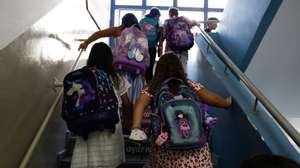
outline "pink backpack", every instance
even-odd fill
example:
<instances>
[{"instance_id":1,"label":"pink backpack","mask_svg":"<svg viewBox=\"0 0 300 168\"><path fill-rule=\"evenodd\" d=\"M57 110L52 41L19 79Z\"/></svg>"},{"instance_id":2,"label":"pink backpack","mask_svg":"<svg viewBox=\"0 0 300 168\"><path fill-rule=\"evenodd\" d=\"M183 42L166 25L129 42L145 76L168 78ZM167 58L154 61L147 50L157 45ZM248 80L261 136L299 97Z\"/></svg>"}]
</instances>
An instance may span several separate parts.
<instances>
[{"instance_id":1,"label":"pink backpack","mask_svg":"<svg viewBox=\"0 0 300 168\"><path fill-rule=\"evenodd\" d=\"M148 43L147 38L143 32L134 25L132 26L124 29L121 34L119 41L119 45L113 50L114 60L114 64L117 69L123 71L128 72L135 75L144 74L146 70L149 65L149 58Z\"/></svg>"}]
</instances>

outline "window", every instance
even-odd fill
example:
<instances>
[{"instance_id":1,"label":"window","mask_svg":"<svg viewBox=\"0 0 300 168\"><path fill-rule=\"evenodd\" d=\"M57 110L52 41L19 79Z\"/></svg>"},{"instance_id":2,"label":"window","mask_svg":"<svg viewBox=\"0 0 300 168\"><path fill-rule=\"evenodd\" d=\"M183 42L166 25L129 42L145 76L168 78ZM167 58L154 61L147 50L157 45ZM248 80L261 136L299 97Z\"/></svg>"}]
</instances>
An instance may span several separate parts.
<instances>
[{"instance_id":1,"label":"window","mask_svg":"<svg viewBox=\"0 0 300 168\"><path fill-rule=\"evenodd\" d=\"M137 5L141 6L142 4L142 0L115 0L115 4L118 5Z\"/></svg>"},{"instance_id":2,"label":"window","mask_svg":"<svg viewBox=\"0 0 300 168\"><path fill-rule=\"evenodd\" d=\"M149 13L151 7L155 6L159 8L161 13L160 19L160 23L163 24L165 20L169 18L168 12L168 8L174 6L174 3L177 2L175 7L179 7L179 15L184 16L191 20L204 21L204 15L208 17L216 17L221 21L223 16L222 10L226 7L228 0L115 0L115 4L111 4L114 10L114 18L111 18L115 21L112 26L120 26L122 17L127 13L132 13L136 16L138 20L142 19L145 15ZM201 24L201 28L204 28L205 24ZM205 3L209 3L205 7L204 6ZM199 30L195 26L194 30Z\"/></svg>"},{"instance_id":3,"label":"window","mask_svg":"<svg viewBox=\"0 0 300 168\"><path fill-rule=\"evenodd\" d=\"M203 12L189 11L179 11L179 16L183 16L186 17L191 20L202 21L204 20L204 16Z\"/></svg>"},{"instance_id":4,"label":"window","mask_svg":"<svg viewBox=\"0 0 300 168\"><path fill-rule=\"evenodd\" d=\"M173 6L173 0L147 0L146 3L146 5L151 6Z\"/></svg>"},{"instance_id":5,"label":"window","mask_svg":"<svg viewBox=\"0 0 300 168\"><path fill-rule=\"evenodd\" d=\"M178 6L181 7L194 7L203 8L204 6L204 0L178 0Z\"/></svg>"},{"instance_id":6,"label":"window","mask_svg":"<svg viewBox=\"0 0 300 168\"><path fill-rule=\"evenodd\" d=\"M138 10L122 9L118 9L116 10L115 11L115 15L114 26L118 26L121 25L122 18L125 14L130 13L132 13L137 17L138 21L141 20L141 19L143 15L143 14L142 10Z\"/></svg>"},{"instance_id":7,"label":"window","mask_svg":"<svg viewBox=\"0 0 300 168\"><path fill-rule=\"evenodd\" d=\"M222 12L208 12L208 19L210 17L214 17L218 18L219 21L222 20L223 14Z\"/></svg>"},{"instance_id":8,"label":"window","mask_svg":"<svg viewBox=\"0 0 300 168\"><path fill-rule=\"evenodd\" d=\"M208 0L208 8L225 8L228 0Z\"/></svg>"}]
</instances>

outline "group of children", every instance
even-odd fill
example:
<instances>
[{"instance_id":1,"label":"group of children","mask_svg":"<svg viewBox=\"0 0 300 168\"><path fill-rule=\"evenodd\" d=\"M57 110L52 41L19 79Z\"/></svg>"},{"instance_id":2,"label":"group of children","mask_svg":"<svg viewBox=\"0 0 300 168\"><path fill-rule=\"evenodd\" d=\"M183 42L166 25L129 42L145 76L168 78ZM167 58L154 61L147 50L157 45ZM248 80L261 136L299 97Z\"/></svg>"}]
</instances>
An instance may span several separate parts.
<instances>
[{"instance_id":1,"label":"group of children","mask_svg":"<svg viewBox=\"0 0 300 168\"><path fill-rule=\"evenodd\" d=\"M191 34L188 29L199 24L195 21L191 21L184 17L178 16L178 8L169 8L169 14L170 18L165 22L163 27L159 26L160 11L156 8L152 8L149 14L139 22L133 14L129 13L123 17L121 25L96 32L90 36L87 40L80 44L79 49L86 49L91 42L103 37L116 37L116 45L111 48L106 44L101 42L93 44L87 63L87 67L94 67L106 73L111 81L113 89L118 101L118 114L122 121L116 124L114 131L108 130L96 130L89 133L87 138L78 136L76 142L73 154L71 168L103 167L112 168L117 167L125 161L122 126L131 131L130 138L134 141L143 141L148 137L142 130L143 111L150 105L153 111L157 111L161 106L160 102L166 103L166 101L158 99L165 96L164 91L160 86L165 85L172 98L179 99L183 97L186 102L190 101L188 97L180 95L183 88L190 90L195 97L193 102L189 106L181 105L179 109L173 110L179 101L175 100L173 104L169 105L171 113L177 118L180 123L181 137L179 139L189 138L194 137L190 134L199 134L193 130L202 130L194 124L199 122L192 120L191 116L201 114L188 113L184 112L184 107L192 108L190 110L198 110L198 100L202 103L222 108L229 108L233 102L231 96L225 99L215 94L207 89L199 83L188 79L185 71L188 58L188 50L194 43L188 44L191 39L193 42L193 36L188 36L184 45L179 46L183 47L179 49L175 48L183 41L178 41L178 37L183 33ZM192 146L184 145L180 150L176 150L176 145L172 144L175 150L169 148L168 144L164 147L157 145L159 138L165 137L165 141L161 141L160 145L173 139L170 132L164 130L161 134L154 138L149 158L143 167L155 168L192 167L213 168L208 143L205 138L200 144L199 137ZM120 38L125 31L133 27L145 32L148 42L147 44L149 53L141 55L150 57L146 72L134 74L118 70L115 65L115 54L119 53L118 48L123 41L129 39ZM184 31L175 36L169 35L173 30L173 26L177 26ZM157 51L160 58L157 63L154 75L153 74L153 68ZM165 39L166 45L163 55L163 45ZM160 127L163 130L164 125L161 123ZM175 20L181 24L174 23ZM125 46L130 48L130 44ZM137 61L141 58L135 58ZM143 81L146 76L146 82ZM196 105L192 104L196 101Z\"/></svg>"}]
</instances>

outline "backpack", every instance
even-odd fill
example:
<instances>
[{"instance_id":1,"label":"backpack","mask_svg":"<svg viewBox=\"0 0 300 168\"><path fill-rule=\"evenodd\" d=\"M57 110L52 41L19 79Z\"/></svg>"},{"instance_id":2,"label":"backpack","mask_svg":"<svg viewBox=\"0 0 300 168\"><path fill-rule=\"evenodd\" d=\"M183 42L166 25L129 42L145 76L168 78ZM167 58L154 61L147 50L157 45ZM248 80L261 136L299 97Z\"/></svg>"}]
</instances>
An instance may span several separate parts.
<instances>
[{"instance_id":1,"label":"backpack","mask_svg":"<svg viewBox=\"0 0 300 168\"><path fill-rule=\"evenodd\" d=\"M114 91L112 83L109 77L105 72L94 67L84 67L84 68L71 72L65 76L63 83L64 91L63 95L62 112L62 117L65 121L69 130L76 135L81 136L85 139L87 139L89 133L97 130L102 131L105 129L108 129L114 132L115 126L119 121L118 108L118 101Z\"/></svg>"},{"instance_id":2,"label":"backpack","mask_svg":"<svg viewBox=\"0 0 300 168\"><path fill-rule=\"evenodd\" d=\"M187 21L182 17L176 17L178 18L174 18L166 20L166 31L165 29L166 34L166 38L168 45L169 48L174 51L186 51L190 49L194 44L194 38L192 33L191 33L189 25Z\"/></svg>"},{"instance_id":3,"label":"backpack","mask_svg":"<svg viewBox=\"0 0 300 168\"><path fill-rule=\"evenodd\" d=\"M162 85L154 97L154 113L152 119L152 133L154 137L155 144L161 147L166 149L177 150L183 150L199 148L203 146L207 141L207 133L205 123L205 116L202 110L202 104L199 99L196 93L180 79L171 78L163 82ZM179 86L179 91L177 95L173 95L169 87L169 82L173 82L176 81Z\"/></svg>"},{"instance_id":4,"label":"backpack","mask_svg":"<svg viewBox=\"0 0 300 168\"><path fill-rule=\"evenodd\" d=\"M140 26L142 30L145 34L147 36L149 47L155 47L158 41L159 37L159 24L157 20L151 17L144 17L140 22Z\"/></svg>"},{"instance_id":5,"label":"backpack","mask_svg":"<svg viewBox=\"0 0 300 168\"><path fill-rule=\"evenodd\" d=\"M146 70L150 63L149 56L148 46L148 42L146 37L144 33L134 25L132 26L124 29L121 34L119 42L119 45L113 50L114 60L114 64L117 69L123 71L128 72L135 75L143 74L147 71Z\"/></svg>"}]
</instances>

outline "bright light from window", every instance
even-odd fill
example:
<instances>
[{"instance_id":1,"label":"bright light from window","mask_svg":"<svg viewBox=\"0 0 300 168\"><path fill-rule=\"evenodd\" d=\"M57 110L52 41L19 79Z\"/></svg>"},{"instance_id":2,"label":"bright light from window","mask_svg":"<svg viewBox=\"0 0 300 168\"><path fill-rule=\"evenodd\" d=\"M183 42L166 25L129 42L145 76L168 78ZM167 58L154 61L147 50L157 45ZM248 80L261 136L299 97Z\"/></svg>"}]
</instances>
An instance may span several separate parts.
<instances>
[{"instance_id":1,"label":"bright light from window","mask_svg":"<svg viewBox=\"0 0 300 168\"><path fill-rule=\"evenodd\" d=\"M148 6L173 6L173 0L147 0L146 3Z\"/></svg>"},{"instance_id":2,"label":"bright light from window","mask_svg":"<svg viewBox=\"0 0 300 168\"><path fill-rule=\"evenodd\" d=\"M228 0L208 0L208 7L211 8L225 8L226 4L227 4Z\"/></svg>"},{"instance_id":3,"label":"bright light from window","mask_svg":"<svg viewBox=\"0 0 300 168\"><path fill-rule=\"evenodd\" d=\"M119 10L115 10L114 21L114 26L119 26L120 22L119 19L120 21L120 17L119 14L120 16L120 11Z\"/></svg>"},{"instance_id":4,"label":"bright light from window","mask_svg":"<svg viewBox=\"0 0 300 168\"><path fill-rule=\"evenodd\" d=\"M223 14L222 12L208 12L208 19L210 17L214 17L218 18L219 21L222 20Z\"/></svg>"},{"instance_id":5,"label":"bright light from window","mask_svg":"<svg viewBox=\"0 0 300 168\"><path fill-rule=\"evenodd\" d=\"M179 11L179 16L183 16L191 20L202 21L204 20L204 16L203 12L187 11Z\"/></svg>"},{"instance_id":6,"label":"bright light from window","mask_svg":"<svg viewBox=\"0 0 300 168\"><path fill-rule=\"evenodd\" d=\"M118 5L140 5L141 7L142 3L142 0L115 0L115 4Z\"/></svg>"},{"instance_id":7,"label":"bright light from window","mask_svg":"<svg viewBox=\"0 0 300 168\"><path fill-rule=\"evenodd\" d=\"M115 18L114 25L117 26L121 25L122 18L125 14L130 13L132 13L137 17L138 21L141 20L143 12L141 11L143 10L132 10L122 9L118 9L120 10L115 10Z\"/></svg>"},{"instance_id":8,"label":"bright light from window","mask_svg":"<svg viewBox=\"0 0 300 168\"><path fill-rule=\"evenodd\" d=\"M204 6L204 0L178 0L178 6L181 7L194 7L203 8Z\"/></svg>"}]
</instances>

